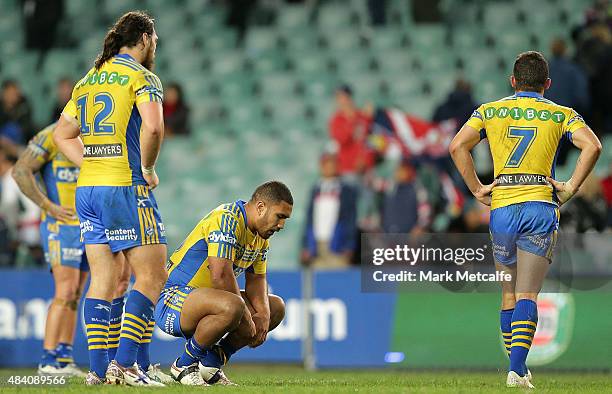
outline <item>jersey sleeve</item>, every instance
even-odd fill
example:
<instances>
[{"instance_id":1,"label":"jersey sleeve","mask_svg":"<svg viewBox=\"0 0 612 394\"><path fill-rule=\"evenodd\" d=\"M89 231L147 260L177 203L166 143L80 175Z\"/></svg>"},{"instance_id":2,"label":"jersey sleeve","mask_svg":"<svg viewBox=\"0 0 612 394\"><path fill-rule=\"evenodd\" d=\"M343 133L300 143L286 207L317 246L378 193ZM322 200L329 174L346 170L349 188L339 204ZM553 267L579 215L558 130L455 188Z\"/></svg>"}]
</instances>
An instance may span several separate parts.
<instances>
[{"instance_id":1,"label":"jersey sleeve","mask_svg":"<svg viewBox=\"0 0 612 394\"><path fill-rule=\"evenodd\" d=\"M477 130L480 134L480 140L486 138L486 132L483 113L484 113L484 108L482 104L481 106L476 109L465 124Z\"/></svg>"},{"instance_id":2,"label":"jersey sleeve","mask_svg":"<svg viewBox=\"0 0 612 394\"><path fill-rule=\"evenodd\" d=\"M64 114L68 116L76 119L77 117L77 107L73 99L71 98L67 103L64 108L62 112L62 114Z\"/></svg>"},{"instance_id":3,"label":"jersey sleeve","mask_svg":"<svg viewBox=\"0 0 612 394\"><path fill-rule=\"evenodd\" d=\"M53 127L48 127L35 135L30 141L28 145L28 148L33 151L36 155L37 160L43 163L47 162L53 158L57 154L57 149L53 141L52 135Z\"/></svg>"},{"instance_id":4,"label":"jersey sleeve","mask_svg":"<svg viewBox=\"0 0 612 394\"><path fill-rule=\"evenodd\" d=\"M222 211L211 218L205 234L208 246L208 257L216 257L228 259L234 261L236 257L237 233L236 235L238 219L235 214L226 211Z\"/></svg>"},{"instance_id":5,"label":"jersey sleeve","mask_svg":"<svg viewBox=\"0 0 612 394\"><path fill-rule=\"evenodd\" d=\"M568 117L564 120L563 127L563 136L567 138L571 141L572 139L572 134L577 130L583 128L587 126L584 120L577 112L572 109L570 112Z\"/></svg>"},{"instance_id":6,"label":"jersey sleeve","mask_svg":"<svg viewBox=\"0 0 612 394\"><path fill-rule=\"evenodd\" d=\"M151 102L162 102L163 98L163 90L161 82L157 76L151 72L147 71L140 71L134 83L133 87L136 97L136 104Z\"/></svg>"}]
</instances>

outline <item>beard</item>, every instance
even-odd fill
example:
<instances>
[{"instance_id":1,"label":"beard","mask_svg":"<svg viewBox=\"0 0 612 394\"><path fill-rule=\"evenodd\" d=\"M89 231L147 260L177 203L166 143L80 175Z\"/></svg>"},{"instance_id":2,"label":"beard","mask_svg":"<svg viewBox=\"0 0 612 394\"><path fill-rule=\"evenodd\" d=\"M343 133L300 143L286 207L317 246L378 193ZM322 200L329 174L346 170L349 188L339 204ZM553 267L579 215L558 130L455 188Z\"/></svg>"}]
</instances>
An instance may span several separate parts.
<instances>
[{"instance_id":1,"label":"beard","mask_svg":"<svg viewBox=\"0 0 612 394\"><path fill-rule=\"evenodd\" d=\"M145 68L151 71L155 70L154 69L155 64L154 62L155 58L155 54L153 48L153 46L150 46L145 58L142 64Z\"/></svg>"}]
</instances>

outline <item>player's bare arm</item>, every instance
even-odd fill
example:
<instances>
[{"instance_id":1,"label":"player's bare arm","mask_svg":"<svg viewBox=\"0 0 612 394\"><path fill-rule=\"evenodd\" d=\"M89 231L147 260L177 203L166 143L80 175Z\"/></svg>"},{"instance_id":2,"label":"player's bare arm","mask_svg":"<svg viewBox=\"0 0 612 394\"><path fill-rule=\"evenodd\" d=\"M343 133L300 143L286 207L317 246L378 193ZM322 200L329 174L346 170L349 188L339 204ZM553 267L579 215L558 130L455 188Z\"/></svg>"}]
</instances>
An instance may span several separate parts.
<instances>
[{"instance_id":1,"label":"player's bare arm","mask_svg":"<svg viewBox=\"0 0 612 394\"><path fill-rule=\"evenodd\" d=\"M450 154L456 166L468 187L474 196L481 202L486 205L491 205L491 199L490 194L496 182L484 186L479 179L476 173L472 156L471 151L480 141L480 136L479 131L466 124L461 129L453 139L449 147Z\"/></svg>"},{"instance_id":2,"label":"player's bare arm","mask_svg":"<svg viewBox=\"0 0 612 394\"><path fill-rule=\"evenodd\" d=\"M30 145L29 145L20 156L13 169L12 175L23 194L53 217L62 221L69 221L75 219L75 213L72 209L60 206L50 201L45 193L39 187L34 175L38 172L47 161L47 153Z\"/></svg>"},{"instance_id":3,"label":"player's bare arm","mask_svg":"<svg viewBox=\"0 0 612 394\"><path fill-rule=\"evenodd\" d=\"M578 190L588 175L592 170L601 153L602 147L601 143L597 137L589 127L584 127L575 131L572 135L572 142L581 152L577 160L575 169L569 180L565 182L560 182L549 177L547 178L556 190L560 205L567 202Z\"/></svg>"},{"instance_id":4,"label":"player's bare arm","mask_svg":"<svg viewBox=\"0 0 612 394\"><path fill-rule=\"evenodd\" d=\"M258 274L247 272L245 275L245 294L247 299L254 310L252 317L256 332L253 340L250 344L251 347L256 347L265 342L269 328L270 320L270 308L267 287L267 280L265 274Z\"/></svg>"},{"instance_id":5,"label":"player's bare arm","mask_svg":"<svg viewBox=\"0 0 612 394\"><path fill-rule=\"evenodd\" d=\"M53 140L60 151L71 161L78 166L81 167L83 156L84 146L82 141L80 138L80 128L77 119L65 114L62 114L53 132Z\"/></svg>"},{"instance_id":6,"label":"player's bare arm","mask_svg":"<svg viewBox=\"0 0 612 394\"><path fill-rule=\"evenodd\" d=\"M145 103L140 103L137 107L142 119L140 139L141 153L141 161L143 176L151 188L155 188L158 184L159 180L155 172L154 167L159 154L164 134L163 111L161 102L147 102Z\"/></svg>"}]
</instances>

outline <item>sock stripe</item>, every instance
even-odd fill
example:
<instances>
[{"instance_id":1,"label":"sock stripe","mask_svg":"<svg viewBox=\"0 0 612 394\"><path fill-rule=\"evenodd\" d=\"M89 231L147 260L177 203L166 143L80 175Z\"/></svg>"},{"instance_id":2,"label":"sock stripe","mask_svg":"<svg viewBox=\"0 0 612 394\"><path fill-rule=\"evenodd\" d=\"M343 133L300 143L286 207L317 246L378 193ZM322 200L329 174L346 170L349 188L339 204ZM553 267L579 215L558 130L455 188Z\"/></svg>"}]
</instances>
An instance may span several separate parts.
<instances>
[{"instance_id":1,"label":"sock stripe","mask_svg":"<svg viewBox=\"0 0 612 394\"><path fill-rule=\"evenodd\" d=\"M134 329L142 333L142 332L146 331L146 327L143 327L139 324L133 321L126 319L123 320L122 329L128 325L132 327Z\"/></svg>"},{"instance_id":2,"label":"sock stripe","mask_svg":"<svg viewBox=\"0 0 612 394\"><path fill-rule=\"evenodd\" d=\"M532 321L524 320L520 320L522 321L516 321L511 323L511 326L520 325L529 325L535 327L537 327L537 323L536 323Z\"/></svg>"},{"instance_id":3,"label":"sock stripe","mask_svg":"<svg viewBox=\"0 0 612 394\"><path fill-rule=\"evenodd\" d=\"M513 342L511 346L511 347L515 347L518 346L523 347L527 349L530 349L531 345L530 343L518 342Z\"/></svg>"},{"instance_id":4,"label":"sock stripe","mask_svg":"<svg viewBox=\"0 0 612 394\"><path fill-rule=\"evenodd\" d=\"M513 335L515 332L526 332L531 334L535 333L535 329L527 328L516 328L511 330Z\"/></svg>"},{"instance_id":5,"label":"sock stripe","mask_svg":"<svg viewBox=\"0 0 612 394\"><path fill-rule=\"evenodd\" d=\"M100 329L108 331L109 327L107 325L95 324L86 324L86 329Z\"/></svg>"},{"instance_id":6,"label":"sock stripe","mask_svg":"<svg viewBox=\"0 0 612 394\"><path fill-rule=\"evenodd\" d=\"M131 326L124 325L122 328L120 336L127 331L128 332L134 334L139 337L142 337L143 333L136 330L130 327Z\"/></svg>"},{"instance_id":7,"label":"sock stripe","mask_svg":"<svg viewBox=\"0 0 612 394\"><path fill-rule=\"evenodd\" d=\"M73 358L69 357L71 358L65 358L61 357L63 358L57 357L59 358L56 358L57 361L63 363L71 363L73 362Z\"/></svg>"},{"instance_id":8,"label":"sock stripe","mask_svg":"<svg viewBox=\"0 0 612 394\"><path fill-rule=\"evenodd\" d=\"M87 335L88 337L93 336L99 336L108 337L108 332L104 331L87 331Z\"/></svg>"},{"instance_id":9,"label":"sock stripe","mask_svg":"<svg viewBox=\"0 0 612 394\"><path fill-rule=\"evenodd\" d=\"M512 339L513 342L518 339L524 339L529 341L530 342L531 342L533 338L532 336L524 335L514 335Z\"/></svg>"},{"instance_id":10,"label":"sock stripe","mask_svg":"<svg viewBox=\"0 0 612 394\"><path fill-rule=\"evenodd\" d=\"M112 348L113 349L118 348L119 344L118 342L116 343L110 344L109 343L107 347L110 349Z\"/></svg>"},{"instance_id":11,"label":"sock stripe","mask_svg":"<svg viewBox=\"0 0 612 394\"><path fill-rule=\"evenodd\" d=\"M117 323L114 323L109 325L110 328L112 329L116 328L120 328L121 324L121 322Z\"/></svg>"},{"instance_id":12,"label":"sock stripe","mask_svg":"<svg viewBox=\"0 0 612 394\"><path fill-rule=\"evenodd\" d=\"M89 338L88 341L88 343L107 343L107 339L105 338Z\"/></svg>"},{"instance_id":13,"label":"sock stripe","mask_svg":"<svg viewBox=\"0 0 612 394\"><path fill-rule=\"evenodd\" d=\"M120 337L121 338L125 338L130 339L136 342L140 342L140 338L134 336L128 333L124 333L123 331Z\"/></svg>"},{"instance_id":14,"label":"sock stripe","mask_svg":"<svg viewBox=\"0 0 612 394\"><path fill-rule=\"evenodd\" d=\"M134 320L142 325L143 329L144 330L147 326L149 324L139 317L127 312L123 315L127 318Z\"/></svg>"},{"instance_id":15,"label":"sock stripe","mask_svg":"<svg viewBox=\"0 0 612 394\"><path fill-rule=\"evenodd\" d=\"M88 346L88 350L106 349L107 349L107 345L106 344L103 344L99 345L90 345Z\"/></svg>"}]
</instances>

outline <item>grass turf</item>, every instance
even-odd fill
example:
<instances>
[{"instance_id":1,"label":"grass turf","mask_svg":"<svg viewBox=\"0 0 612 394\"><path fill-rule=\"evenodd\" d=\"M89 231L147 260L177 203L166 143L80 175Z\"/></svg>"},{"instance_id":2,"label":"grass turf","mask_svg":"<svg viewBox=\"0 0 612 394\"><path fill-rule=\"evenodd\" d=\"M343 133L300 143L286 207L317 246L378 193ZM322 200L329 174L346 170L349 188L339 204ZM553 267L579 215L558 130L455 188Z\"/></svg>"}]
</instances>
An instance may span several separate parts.
<instances>
[{"instance_id":1,"label":"grass turf","mask_svg":"<svg viewBox=\"0 0 612 394\"><path fill-rule=\"evenodd\" d=\"M432 371L423 372L400 370L331 370L308 372L297 366L255 365L237 365L227 369L228 376L240 386L236 387L205 387L207 393L223 392L242 393L265 392L304 393L374 393L506 393L516 390L505 388L505 373L488 372ZM534 372L534 383L538 393L612 393L612 378L610 374L600 373L565 373L539 372ZM16 386L5 383L10 375L35 375L35 369L2 369L0 373L0 392L65 393L99 392L104 393L149 393L152 389L116 386L105 386L87 387L79 380L70 379L64 386ZM155 389L156 393L192 393L198 388L176 385L165 388Z\"/></svg>"}]
</instances>

